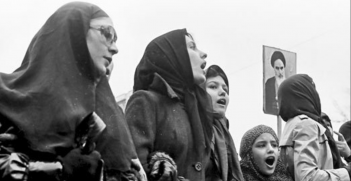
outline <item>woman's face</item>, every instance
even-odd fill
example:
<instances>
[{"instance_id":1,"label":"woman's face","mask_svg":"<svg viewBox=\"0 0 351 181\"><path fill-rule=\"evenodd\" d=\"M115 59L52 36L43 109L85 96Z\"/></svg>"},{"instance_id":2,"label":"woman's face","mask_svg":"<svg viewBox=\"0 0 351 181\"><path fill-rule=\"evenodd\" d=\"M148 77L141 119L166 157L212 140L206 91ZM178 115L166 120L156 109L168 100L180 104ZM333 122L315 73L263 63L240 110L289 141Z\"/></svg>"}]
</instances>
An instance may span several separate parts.
<instances>
[{"instance_id":1,"label":"woman's face","mask_svg":"<svg viewBox=\"0 0 351 181\"><path fill-rule=\"evenodd\" d=\"M206 89L207 93L211 96L212 100L212 104L214 112L218 113L223 116L225 116L225 114L227 107L229 103L228 87L221 76L217 76L215 77L209 77L206 81Z\"/></svg>"},{"instance_id":2,"label":"woman's face","mask_svg":"<svg viewBox=\"0 0 351 181\"><path fill-rule=\"evenodd\" d=\"M273 174L277 163L279 151L278 150L278 144L273 136L269 133L263 133L256 139L253 145L252 149L254 161L257 165L258 166L261 173L265 175L269 175Z\"/></svg>"},{"instance_id":3,"label":"woman's face","mask_svg":"<svg viewBox=\"0 0 351 181\"><path fill-rule=\"evenodd\" d=\"M205 74L204 67L205 69L206 63L205 59L207 56L207 54L198 49L195 43L189 36L185 36L186 40L186 43L189 56L193 74L194 78L194 83L198 85L205 82L206 79Z\"/></svg>"},{"instance_id":4,"label":"woman's face","mask_svg":"<svg viewBox=\"0 0 351 181\"><path fill-rule=\"evenodd\" d=\"M115 42L117 40L117 36L113 28L113 24L111 19L107 17L101 17L103 18L98 18L90 20L90 28L88 31L86 39L89 52L92 59L99 72L103 75L106 75L106 70L112 61L112 56L118 52Z\"/></svg>"}]
</instances>

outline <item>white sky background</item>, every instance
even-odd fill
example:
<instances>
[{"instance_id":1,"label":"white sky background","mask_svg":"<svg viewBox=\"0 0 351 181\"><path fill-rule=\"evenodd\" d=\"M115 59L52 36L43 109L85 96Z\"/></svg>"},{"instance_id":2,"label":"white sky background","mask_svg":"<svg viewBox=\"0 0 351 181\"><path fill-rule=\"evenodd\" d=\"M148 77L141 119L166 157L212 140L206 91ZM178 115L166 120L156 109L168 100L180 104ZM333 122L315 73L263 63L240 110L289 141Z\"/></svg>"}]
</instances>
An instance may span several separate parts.
<instances>
[{"instance_id":1,"label":"white sky background","mask_svg":"<svg viewBox=\"0 0 351 181\"><path fill-rule=\"evenodd\" d=\"M229 77L230 85L230 102L227 112L227 116L230 121L230 130L237 148L239 150L241 137L247 130L259 124L265 124L276 130L276 117L263 114L262 108L263 100L263 75L262 46L265 45L291 51L297 53L297 73L307 73L314 79L322 102L322 111L326 112L332 119L334 128L338 130L340 126L346 119L350 120L350 0L296 0L292 1L266 0L227 1L193 0L130 0L126 1L88 0L107 12L114 22L118 37L117 45L119 49L119 53L113 57L115 65L110 82L115 96L128 92L132 89L135 68L140 60L148 43L154 38L173 29L187 28L188 32L192 33L199 48L208 54L207 65L217 64L222 67ZM19 0L17 1L1 1L0 15L1 19L0 38L0 72L10 73L19 67L31 40L52 13L69 0L30 0Z\"/></svg>"}]
</instances>

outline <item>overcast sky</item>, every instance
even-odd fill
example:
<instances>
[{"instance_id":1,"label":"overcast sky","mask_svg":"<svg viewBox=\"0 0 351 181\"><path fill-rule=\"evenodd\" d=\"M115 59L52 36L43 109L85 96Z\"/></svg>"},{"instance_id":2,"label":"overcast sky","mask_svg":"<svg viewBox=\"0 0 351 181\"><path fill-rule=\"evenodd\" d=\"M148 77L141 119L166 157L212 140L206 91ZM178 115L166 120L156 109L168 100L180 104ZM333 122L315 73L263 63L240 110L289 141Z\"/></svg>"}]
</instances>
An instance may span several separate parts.
<instances>
[{"instance_id":1,"label":"overcast sky","mask_svg":"<svg viewBox=\"0 0 351 181\"><path fill-rule=\"evenodd\" d=\"M276 117L263 114L262 108L263 102L263 71L262 49L263 45L279 48L297 53L297 73L307 73L314 79L322 102L322 110L331 116L334 127L338 129L341 123L350 117L350 0L293 0L289 1L271 0L220 1L200 0L131 0L125 1L107 0L88 0L107 12L114 22L118 37L117 45L119 49L119 53L113 57L115 67L110 81L115 97L132 90L134 71L144 52L146 45L154 38L173 29L187 28L188 32L192 33L199 48L208 54L207 65L217 64L222 67L229 77L230 91L230 102L227 113L230 123L230 130L233 136L238 150L241 138L245 131L259 124L266 124L276 130ZM30 41L45 22L59 7L70 1L64 0L30 0L18 0L1 2L0 55L0 72L10 73L20 66Z\"/></svg>"}]
</instances>

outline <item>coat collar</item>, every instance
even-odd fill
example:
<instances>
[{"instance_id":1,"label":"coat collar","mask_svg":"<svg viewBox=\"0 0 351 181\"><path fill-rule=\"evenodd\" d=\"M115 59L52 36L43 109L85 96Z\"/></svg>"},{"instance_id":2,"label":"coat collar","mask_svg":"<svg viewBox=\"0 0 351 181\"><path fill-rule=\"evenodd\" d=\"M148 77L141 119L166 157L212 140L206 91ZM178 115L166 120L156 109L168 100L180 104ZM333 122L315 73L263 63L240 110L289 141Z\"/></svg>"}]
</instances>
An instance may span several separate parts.
<instances>
[{"instance_id":1,"label":"coat collar","mask_svg":"<svg viewBox=\"0 0 351 181\"><path fill-rule=\"evenodd\" d=\"M154 77L152 82L149 87L151 89L161 93L162 94L166 95L170 98L172 99L174 98L180 100L180 98L172 88L158 73L154 73Z\"/></svg>"}]
</instances>

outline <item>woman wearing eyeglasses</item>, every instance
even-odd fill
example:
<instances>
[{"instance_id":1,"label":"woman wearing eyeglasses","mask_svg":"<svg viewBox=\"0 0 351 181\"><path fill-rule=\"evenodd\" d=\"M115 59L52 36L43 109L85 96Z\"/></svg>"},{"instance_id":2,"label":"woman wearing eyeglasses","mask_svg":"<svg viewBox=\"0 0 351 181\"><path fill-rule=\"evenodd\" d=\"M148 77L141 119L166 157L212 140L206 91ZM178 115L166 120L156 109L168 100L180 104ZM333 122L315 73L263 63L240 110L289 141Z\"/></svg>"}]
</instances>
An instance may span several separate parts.
<instances>
[{"instance_id":1,"label":"woman wearing eyeglasses","mask_svg":"<svg viewBox=\"0 0 351 181\"><path fill-rule=\"evenodd\" d=\"M185 29L180 29L169 32L158 37L151 41L146 48L143 56L136 69L134 79L134 92L128 102L126 109L126 117L139 158L147 175L149 180L170 180L174 181L181 180L205 180L205 176L206 166L209 160L210 150L210 143L212 135L212 123L210 98L203 88L199 86L206 80L204 68L206 64L205 60L207 54L198 49L195 42Z\"/></svg>"},{"instance_id":2,"label":"woman wearing eyeglasses","mask_svg":"<svg viewBox=\"0 0 351 181\"><path fill-rule=\"evenodd\" d=\"M112 56L118 52L116 45L117 36L112 21L104 11L92 4L80 2L73 2L65 5L58 9L45 23L32 40L20 67L11 74L0 73L0 172L2 180L99 180L103 169L108 179L135 178L136 171L131 168L135 164L137 156L129 130L124 118L122 111L117 105L107 80L108 71L107 67L111 64ZM38 163L45 165L38 167ZM44 168L45 172L39 168ZM104 162L100 161L100 157Z\"/></svg>"}]
</instances>

